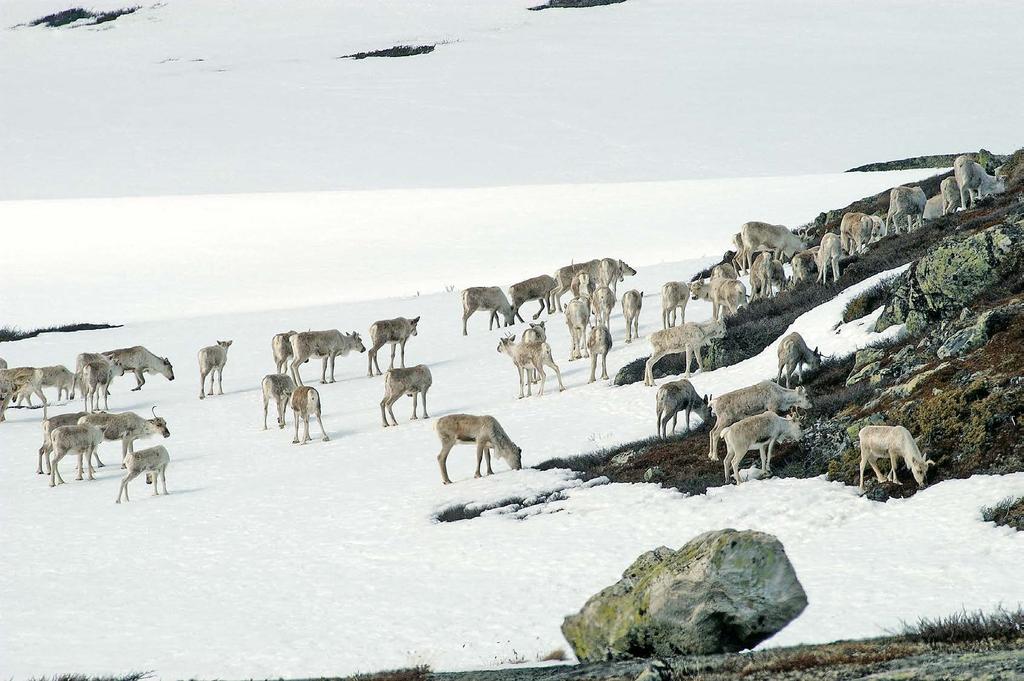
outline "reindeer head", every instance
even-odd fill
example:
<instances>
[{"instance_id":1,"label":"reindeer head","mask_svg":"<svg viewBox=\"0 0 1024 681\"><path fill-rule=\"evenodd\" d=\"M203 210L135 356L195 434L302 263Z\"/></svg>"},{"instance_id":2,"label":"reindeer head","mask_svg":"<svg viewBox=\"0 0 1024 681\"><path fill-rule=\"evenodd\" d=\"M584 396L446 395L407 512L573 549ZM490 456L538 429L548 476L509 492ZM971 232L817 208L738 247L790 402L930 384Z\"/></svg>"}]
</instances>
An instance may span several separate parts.
<instances>
[{"instance_id":1,"label":"reindeer head","mask_svg":"<svg viewBox=\"0 0 1024 681\"><path fill-rule=\"evenodd\" d=\"M922 452L920 460L916 458L911 461L910 468L912 474L919 488L923 488L927 486L927 477L929 469L937 463L933 460L929 459L927 453Z\"/></svg>"},{"instance_id":2,"label":"reindeer head","mask_svg":"<svg viewBox=\"0 0 1024 681\"><path fill-rule=\"evenodd\" d=\"M796 442L802 438L801 417L798 415L791 414L786 417L787 424L781 436L781 439Z\"/></svg>"},{"instance_id":3,"label":"reindeer head","mask_svg":"<svg viewBox=\"0 0 1024 681\"><path fill-rule=\"evenodd\" d=\"M352 343L352 347L360 353L367 351L362 341L360 335L354 331L348 334L347 333Z\"/></svg>"},{"instance_id":4,"label":"reindeer head","mask_svg":"<svg viewBox=\"0 0 1024 681\"><path fill-rule=\"evenodd\" d=\"M705 394L700 402L693 407L694 410L702 420L702 422L710 424L712 417L712 410L711 408L712 394Z\"/></svg>"},{"instance_id":5,"label":"reindeer head","mask_svg":"<svg viewBox=\"0 0 1024 681\"><path fill-rule=\"evenodd\" d=\"M158 417L155 413L155 405L152 409L153 418L149 420L149 422L156 433L161 435L165 438L169 438L170 433L165 420L161 417Z\"/></svg>"},{"instance_id":6,"label":"reindeer head","mask_svg":"<svg viewBox=\"0 0 1024 681\"><path fill-rule=\"evenodd\" d=\"M518 445L512 444L510 448L496 448L496 455L501 458L504 459L511 469L516 470L522 470L522 463L521 456L522 450Z\"/></svg>"},{"instance_id":7,"label":"reindeer head","mask_svg":"<svg viewBox=\"0 0 1024 681\"><path fill-rule=\"evenodd\" d=\"M417 327L420 320L420 316L418 316L410 321L410 332L412 336L418 335Z\"/></svg>"},{"instance_id":8,"label":"reindeer head","mask_svg":"<svg viewBox=\"0 0 1024 681\"><path fill-rule=\"evenodd\" d=\"M170 381L174 380L173 368L168 358L164 357L165 358L160 358L161 363L157 370L161 374Z\"/></svg>"},{"instance_id":9,"label":"reindeer head","mask_svg":"<svg viewBox=\"0 0 1024 681\"><path fill-rule=\"evenodd\" d=\"M509 354L512 346L515 341L515 334L507 334L498 340L497 353L502 353Z\"/></svg>"},{"instance_id":10,"label":"reindeer head","mask_svg":"<svg viewBox=\"0 0 1024 681\"><path fill-rule=\"evenodd\" d=\"M624 276L633 276L637 274L637 271L629 265L620 259L618 262L620 271L620 276L619 280L620 282L624 281Z\"/></svg>"},{"instance_id":11,"label":"reindeer head","mask_svg":"<svg viewBox=\"0 0 1024 681\"><path fill-rule=\"evenodd\" d=\"M694 281L689 284L689 290L691 295L691 299L695 301L705 298L709 295L709 283L706 283L704 279L702 278Z\"/></svg>"},{"instance_id":12,"label":"reindeer head","mask_svg":"<svg viewBox=\"0 0 1024 681\"><path fill-rule=\"evenodd\" d=\"M233 342L233 340L229 340L225 341L218 340L217 342L216 340L217 345L225 349L225 350L231 346Z\"/></svg>"},{"instance_id":13,"label":"reindeer head","mask_svg":"<svg viewBox=\"0 0 1024 681\"><path fill-rule=\"evenodd\" d=\"M125 368L119 361L115 360L110 360L110 368L111 376L123 376L125 372Z\"/></svg>"}]
</instances>

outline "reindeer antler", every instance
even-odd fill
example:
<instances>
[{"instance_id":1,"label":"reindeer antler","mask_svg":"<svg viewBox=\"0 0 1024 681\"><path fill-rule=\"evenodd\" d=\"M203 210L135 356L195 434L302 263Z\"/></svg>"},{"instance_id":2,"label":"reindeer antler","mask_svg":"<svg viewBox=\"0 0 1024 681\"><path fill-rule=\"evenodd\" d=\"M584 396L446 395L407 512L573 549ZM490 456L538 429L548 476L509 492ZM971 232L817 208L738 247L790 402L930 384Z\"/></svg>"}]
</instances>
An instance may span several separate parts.
<instances>
[{"instance_id":1,"label":"reindeer antler","mask_svg":"<svg viewBox=\"0 0 1024 681\"><path fill-rule=\"evenodd\" d=\"M154 418L157 418L157 416L155 412L155 404L151 409L152 413Z\"/></svg>"}]
</instances>

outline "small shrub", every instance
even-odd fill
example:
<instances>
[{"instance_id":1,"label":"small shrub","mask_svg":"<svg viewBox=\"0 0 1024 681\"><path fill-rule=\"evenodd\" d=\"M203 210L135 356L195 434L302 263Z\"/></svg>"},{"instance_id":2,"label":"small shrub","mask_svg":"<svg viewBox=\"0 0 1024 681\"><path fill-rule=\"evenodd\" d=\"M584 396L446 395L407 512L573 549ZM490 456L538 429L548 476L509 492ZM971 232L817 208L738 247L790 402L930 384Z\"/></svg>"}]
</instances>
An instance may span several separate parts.
<instances>
[{"instance_id":1,"label":"small shrub","mask_svg":"<svg viewBox=\"0 0 1024 681\"><path fill-rule=\"evenodd\" d=\"M419 666L411 668L356 675L339 681L428 681L431 677L431 669L427 666Z\"/></svg>"},{"instance_id":2,"label":"small shrub","mask_svg":"<svg viewBox=\"0 0 1024 681\"><path fill-rule=\"evenodd\" d=\"M568 658L566 651L562 648L556 648L538 659L541 661L566 661Z\"/></svg>"},{"instance_id":3,"label":"small shrub","mask_svg":"<svg viewBox=\"0 0 1024 681\"><path fill-rule=\"evenodd\" d=\"M863 292L849 301L844 309L842 319L843 323L848 323L861 318L888 303L892 296L897 277L890 277Z\"/></svg>"},{"instance_id":4,"label":"small shrub","mask_svg":"<svg viewBox=\"0 0 1024 681\"><path fill-rule=\"evenodd\" d=\"M1018 531L1024 531L1024 496L1015 498L1009 497L990 507L982 507L981 512L982 517L985 522L992 522L999 526L1008 526Z\"/></svg>"},{"instance_id":5,"label":"small shrub","mask_svg":"<svg viewBox=\"0 0 1024 681\"><path fill-rule=\"evenodd\" d=\"M340 59L351 59L358 60L375 57L405 57L423 54L427 54L435 50L436 45L422 45L418 46L404 45L389 48L371 51L355 53L338 57Z\"/></svg>"},{"instance_id":6,"label":"small shrub","mask_svg":"<svg viewBox=\"0 0 1024 681\"><path fill-rule=\"evenodd\" d=\"M986 640L1000 640L1009 641L1024 638L1024 609L1020 608L1010 611L1000 607L993 613L962 611L945 617L935 618L921 618L914 624L904 624L899 636L903 639L928 643L955 643Z\"/></svg>"}]
</instances>

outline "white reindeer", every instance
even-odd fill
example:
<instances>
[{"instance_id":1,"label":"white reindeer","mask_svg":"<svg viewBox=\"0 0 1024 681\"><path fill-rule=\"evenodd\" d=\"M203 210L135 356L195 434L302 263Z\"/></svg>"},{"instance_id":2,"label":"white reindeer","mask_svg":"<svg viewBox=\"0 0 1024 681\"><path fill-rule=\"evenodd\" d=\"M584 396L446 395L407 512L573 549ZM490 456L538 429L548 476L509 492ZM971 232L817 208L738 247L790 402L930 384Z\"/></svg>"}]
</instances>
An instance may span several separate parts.
<instances>
[{"instance_id":1,"label":"white reindeer","mask_svg":"<svg viewBox=\"0 0 1024 681\"><path fill-rule=\"evenodd\" d=\"M263 430L267 430L267 420L270 400L275 401L278 416L277 421L280 430L286 427L286 407L296 386L290 376L279 373L266 375L261 382L262 391L264 422Z\"/></svg>"},{"instance_id":2,"label":"white reindeer","mask_svg":"<svg viewBox=\"0 0 1024 681\"><path fill-rule=\"evenodd\" d=\"M405 347L409 337L418 335L417 328L420 317L409 319L402 317L378 321L371 325L369 332L371 344L368 354L368 376L374 376L374 368L376 368L376 374L380 376L381 372L377 359L377 352L386 344L390 344L391 358L389 369L394 367L396 346L400 347L400 357L401 367L405 369Z\"/></svg>"},{"instance_id":3,"label":"white reindeer","mask_svg":"<svg viewBox=\"0 0 1024 681\"><path fill-rule=\"evenodd\" d=\"M920 488L925 488L928 469L936 464L922 453L910 432L903 426L870 425L860 429L859 436L861 453L859 489L864 490L864 474L866 466L870 465L880 483L888 481L900 484L897 475L898 460L902 459ZM889 458L891 465L889 475L884 477L878 467L878 460Z\"/></svg>"},{"instance_id":4,"label":"white reindeer","mask_svg":"<svg viewBox=\"0 0 1024 681\"><path fill-rule=\"evenodd\" d=\"M160 495L158 488L162 483L163 490L162 494L167 496L166 478L165 474L169 461L169 455L165 447L159 445L130 453L126 460L126 473L121 481L118 496L116 503L121 504L122 493L126 502L130 501L127 487L128 483L142 473L147 473L147 480L152 473L153 481L153 495Z\"/></svg>"},{"instance_id":5,"label":"white reindeer","mask_svg":"<svg viewBox=\"0 0 1024 681\"><path fill-rule=\"evenodd\" d=\"M639 333L638 322L643 302L643 292L633 289L624 293L622 299L622 310L626 325L626 344L631 343L634 337L639 338Z\"/></svg>"},{"instance_id":6,"label":"white reindeer","mask_svg":"<svg viewBox=\"0 0 1024 681\"><path fill-rule=\"evenodd\" d=\"M234 341L230 340L223 341L218 340L215 345L202 348L198 353L198 358L201 380L201 389L199 399L206 399L205 384L208 375L210 379L209 395L214 395L214 377L217 377L218 394L223 395L222 383L223 369L226 364L228 350Z\"/></svg>"}]
</instances>

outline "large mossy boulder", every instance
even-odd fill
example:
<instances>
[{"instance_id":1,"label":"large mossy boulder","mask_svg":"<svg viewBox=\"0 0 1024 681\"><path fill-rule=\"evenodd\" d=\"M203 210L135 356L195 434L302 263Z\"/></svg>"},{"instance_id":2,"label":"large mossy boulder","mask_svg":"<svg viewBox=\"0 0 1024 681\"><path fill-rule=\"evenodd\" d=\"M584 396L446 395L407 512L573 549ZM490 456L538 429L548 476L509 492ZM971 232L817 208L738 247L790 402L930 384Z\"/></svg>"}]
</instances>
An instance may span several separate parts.
<instances>
[{"instance_id":1,"label":"large mossy boulder","mask_svg":"<svg viewBox=\"0 0 1024 681\"><path fill-rule=\"evenodd\" d=\"M623 574L623 579L590 598L579 613L565 618L562 631L580 661L596 661L622 658L734 652L753 647L774 634L799 615L807 605L807 597L780 542L775 537L761 532L727 529L703 533L676 551L663 547L642 554Z\"/></svg>"},{"instance_id":2,"label":"large mossy boulder","mask_svg":"<svg viewBox=\"0 0 1024 681\"><path fill-rule=\"evenodd\" d=\"M994 288L1024 265L1024 226L1018 223L997 225L963 239L950 240L941 244L911 267L896 285L892 299L877 322L876 331L880 331L894 324L906 323L908 332L915 334L924 332L935 322L954 317L975 302L979 295Z\"/></svg>"}]
</instances>

